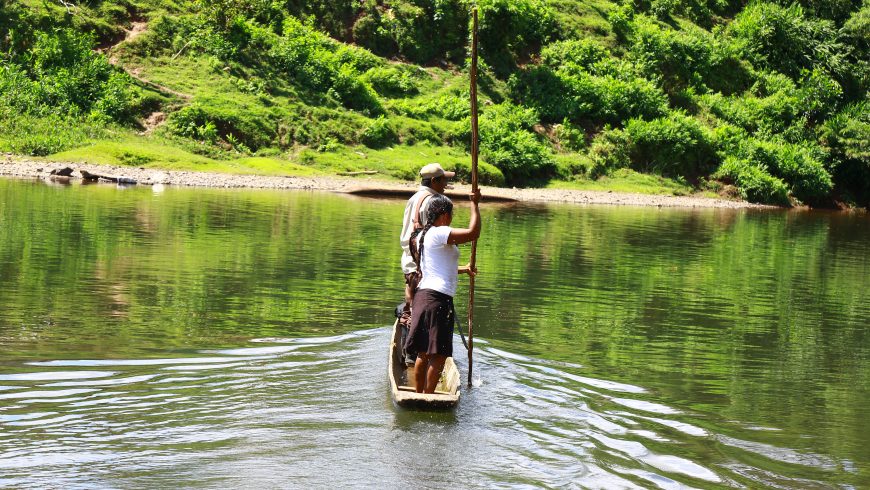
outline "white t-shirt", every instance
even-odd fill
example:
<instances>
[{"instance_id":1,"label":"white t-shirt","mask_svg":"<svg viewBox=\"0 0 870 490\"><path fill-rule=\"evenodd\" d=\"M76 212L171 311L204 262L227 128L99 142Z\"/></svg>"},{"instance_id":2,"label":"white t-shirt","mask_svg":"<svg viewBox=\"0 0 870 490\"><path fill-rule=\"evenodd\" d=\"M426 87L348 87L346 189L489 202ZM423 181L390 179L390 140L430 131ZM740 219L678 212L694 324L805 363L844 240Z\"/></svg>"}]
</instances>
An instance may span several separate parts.
<instances>
[{"instance_id":1,"label":"white t-shirt","mask_svg":"<svg viewBox=\"0 0 870 490\"><path fill-rule=\"evenodd\" d=\"M410 198L405 207L403 219L403 225L400 237L400 242L402 250L401 265L404 273L406 274L417 271L417 266L410 254L409 241L414 230L413 221L413 213L419 200L427 196L431 197L423 202L420 208L420 226L424 226L431 198L440 194L430 188L425 186L420 186L417 192Z\"/></svg>"},{"instance_id":2,"label":"white t-shirt","mask_svg":"<svg viewBox=\"0 0 870 490\"><path fill-rule=\"evenodd\" d=\"M425 236L423 254L421 263L422 279L419 285L419 289L432 289L453 297L457 287L459 248L454 244L448 244L448 239L452 230L450 226L430 227Z\"/></svg>"}]
</instances>

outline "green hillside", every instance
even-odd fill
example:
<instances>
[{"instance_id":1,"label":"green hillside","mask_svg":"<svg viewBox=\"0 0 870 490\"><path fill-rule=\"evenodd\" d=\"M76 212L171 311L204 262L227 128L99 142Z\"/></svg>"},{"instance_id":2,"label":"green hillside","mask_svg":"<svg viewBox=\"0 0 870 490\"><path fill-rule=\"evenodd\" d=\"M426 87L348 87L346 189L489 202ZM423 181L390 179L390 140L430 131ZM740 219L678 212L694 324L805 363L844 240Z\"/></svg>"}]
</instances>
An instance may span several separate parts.
<instances>
[{"instance_id":1,"label":"green hillside","mask_svg":"<svg viewBox=\"0 0 870 490\"><path fill-rule=\"evenodd\" d=\"M870 0L744 2L737 0L477 0L102 0L0 0L0 151L64 159L143 166L291 175L373 170L390 178L413 179L419 166L436 160L468 174L470 135L467 63L471 4L479 6L481 48L481 179L492 185L598 188L634 184L640 191L718 193L766 203L828 206L838 202L867 205L870 201Z\"/></svg>"}]
</instances>

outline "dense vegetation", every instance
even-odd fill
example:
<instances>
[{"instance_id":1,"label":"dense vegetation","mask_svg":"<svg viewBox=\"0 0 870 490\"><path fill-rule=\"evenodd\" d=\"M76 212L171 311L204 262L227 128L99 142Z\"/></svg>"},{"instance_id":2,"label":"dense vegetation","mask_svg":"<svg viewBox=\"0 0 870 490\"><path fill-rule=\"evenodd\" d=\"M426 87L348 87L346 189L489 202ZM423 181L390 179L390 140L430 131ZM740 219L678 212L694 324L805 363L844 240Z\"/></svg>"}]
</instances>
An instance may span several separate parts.
<instances>
[{"instance_id":1,"label":"dense vegetation","mask_svg":"<svg viewBox=\"0 0 870 490\"><path fill-rule=\"evenodd\" d=\"M699 189L740 196L761 203L829 205L836 201L870 204L870 1L635 0L575 2L564 0L479 0L482 70L481 151L484 183L519 185L587 181L631 170L666 177ZM95 141L118 139L143 129L162 144L217 160L253 155L333 170L342 169L342 156L389 148L409 148L424 156L376 168L397 178L412 178L418 165L468 147L470 138L467 68L470 0L338 0L330 1L264 0L0 0L0 150L44 156ZM147 164L149 158L127 148L114 156L124 164ZM461 158L450 161L467 174L467 164Z\"/></svg>"}]
</instances>

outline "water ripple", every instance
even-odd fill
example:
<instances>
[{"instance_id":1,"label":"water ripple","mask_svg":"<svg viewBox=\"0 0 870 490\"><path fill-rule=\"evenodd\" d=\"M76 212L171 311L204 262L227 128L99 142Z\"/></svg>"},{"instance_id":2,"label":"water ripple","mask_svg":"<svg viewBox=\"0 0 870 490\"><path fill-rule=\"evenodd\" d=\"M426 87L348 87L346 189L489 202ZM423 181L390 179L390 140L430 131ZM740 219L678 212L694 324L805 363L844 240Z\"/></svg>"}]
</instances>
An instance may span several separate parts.
<instances>
[{"instance_id":1,"label":"water ripple","mask_svg":"<svg viewBox=\"0 0 870 490\"><path fill-rule=\"evenodd\" d=\"M302 482L307 486L377 486L386 481L404 486L426 481L438 487L456 483L451 474L487 488L549 487L682 489L714 485L737 487L746 482L772 487L788 482L802 486L825 485L809 477L770 474L752 464L760 456L817 472L819 478L843 462L758 441L739 439L693 423L697 415L663 401L644 387L583 375L583 366L518 355L479 341L475 365L482 384L465 393L456 412L415 412L396 409L389 399L385 375L386 329L376 329L320 338L256 340L277 345L204 351L179 359L72 360L26 363L46 371L8 374L3 379L22 385L0 392L0 398L19 402L0 408L0 422L9 437L0 437L0 468L13 475L0 483L36 487L59 481L91 482L95 487L162 486L199 474L211 476L200 482L206 487L239 486L243 474L247 485ZM716 450L719 445L737 450L719 454L713 466L692 459ZM112 366L112 371L49 371L54 366ZM429 463L422 468L407 461L410 454ZM349 460L356 466L337 473L326 468L346 468ZM37 400L44 409L36 411L29 407ZM482 454L490 464L475 462Z\"/></svg>"},{"instance_id":2,"label":"water ripple","mask_svg":"<svg viewBox=\"0 0 870 490\"><path fill-rule=\"evenodd\" d=\"M104 371L49 371L45 372L36 372L0 375L0 380L5 381L31 381L54 380L83 379L109 377L117 374L116 372Z\"/></svg>"}]
</instances>

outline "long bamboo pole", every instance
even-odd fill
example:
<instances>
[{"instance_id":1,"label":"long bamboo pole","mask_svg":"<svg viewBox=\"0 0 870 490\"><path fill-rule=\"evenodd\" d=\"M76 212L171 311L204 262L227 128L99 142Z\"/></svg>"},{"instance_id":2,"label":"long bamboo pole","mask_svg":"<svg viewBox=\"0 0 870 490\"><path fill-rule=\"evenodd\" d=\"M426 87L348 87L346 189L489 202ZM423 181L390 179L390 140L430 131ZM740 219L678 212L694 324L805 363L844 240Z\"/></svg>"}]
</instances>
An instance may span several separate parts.
<instances>
[{"instance_id":1,"label":"long bamboo pole","mask_svg":"<svg viewBox=\"0 0 870 490\"><path fill-rule=\"evenodd\" d=\"M477 7L472 8L472 38L470 82L471 104L471 131L472 135L471 150L472 167L471 172L471 184L473 193L478 192L478 146L479 142L478 125L477 80L478 56L478 16ZM470 276L468 314L468 386L472 387L473 353L473 324L475 277L472 273ZM476 262L477 239L472 244L470 267L474 270Z\"/></svg>"}]
</instances>

